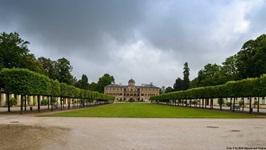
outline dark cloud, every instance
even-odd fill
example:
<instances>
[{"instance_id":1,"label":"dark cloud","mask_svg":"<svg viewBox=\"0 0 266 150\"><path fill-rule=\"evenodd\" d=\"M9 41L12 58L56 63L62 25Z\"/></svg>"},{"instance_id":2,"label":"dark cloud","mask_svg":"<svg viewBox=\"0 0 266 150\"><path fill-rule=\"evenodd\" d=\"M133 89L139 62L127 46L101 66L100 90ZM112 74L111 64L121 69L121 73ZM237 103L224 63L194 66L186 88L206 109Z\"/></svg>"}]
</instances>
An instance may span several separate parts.
<instances>
[{"instance_id":1,"label":"dark cloud","mask_svg":"<svg viewBox=\"0 0 266 150\"><path fill-rule=\"evenodd\" d=\"M197 75L197 71L201 69L208 63L220 63L230 56L237 52L245 41L260 35L266 32L265 23L265 1L226 1L222 0L216 1L202 1L194 0L190 1L172 0L168 1L160 0L117 0L113 1L109 0L91 0L87 1L79 0L74 1L70 0L47 0L43 1L29 0L25 1L13 0L2 0L0 7L0 32L19 32L22 37L31 42L31 52L38 56L43 56L55 59L65 57L70 60L74 68L73 74L79 78L83 74L87 74L90 81L96 82L105 72L115 76L117 82L127 83L128 79L132 77L140 84L143 82L153 82L160 86L164 85L171 86L177 77L182 77L183 64L188 61L191 72L191 80Z\"/></svg>"}]
</instances>

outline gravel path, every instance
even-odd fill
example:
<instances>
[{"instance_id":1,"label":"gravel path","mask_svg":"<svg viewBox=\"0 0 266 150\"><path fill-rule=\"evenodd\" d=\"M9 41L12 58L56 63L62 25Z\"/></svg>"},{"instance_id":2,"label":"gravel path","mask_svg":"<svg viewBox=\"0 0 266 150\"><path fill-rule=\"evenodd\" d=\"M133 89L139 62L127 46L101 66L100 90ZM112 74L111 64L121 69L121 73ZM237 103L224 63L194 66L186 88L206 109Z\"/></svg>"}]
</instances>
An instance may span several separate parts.
<instances>
[{"instance_id":1,"label":"gravel path","mask_svg":"<svg viewBox=\"0 0 266 150\"><path fill-rule=\"evenodd\" d=\"M0 115L0 133L1 145L0 149L41 149L46 150L55 149L74 150L78 149L116 150L151 150L189 149L211 149L215 150L224 149L266 149L266 119L149 119L127 118L83 118L43 117L32 117L32 115Z\"/></svg>"}]
</instances>

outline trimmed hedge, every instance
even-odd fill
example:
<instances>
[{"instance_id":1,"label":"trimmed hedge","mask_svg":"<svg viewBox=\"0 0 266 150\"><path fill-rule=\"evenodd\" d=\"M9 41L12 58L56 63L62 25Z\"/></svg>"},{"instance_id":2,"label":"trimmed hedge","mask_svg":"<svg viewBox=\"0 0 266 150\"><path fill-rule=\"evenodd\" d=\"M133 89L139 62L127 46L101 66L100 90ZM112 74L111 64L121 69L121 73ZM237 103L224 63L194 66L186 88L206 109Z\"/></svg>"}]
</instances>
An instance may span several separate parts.
<instances>
[{"instance_id":1,"label":"trimmed hedge","mask_svg":"<svg viewBox=\"0 0 266 150\"><path fill-rule=\"evenodd\" d=\"M47 76L31 71L27 69L15 68L10 69L6 68L5 68L0 71L1 88L4 88L4 92L9 93L21 95L38 95L51 96L58 97L71 98L92 99L104 101L113 100L115 99L115 97L110 95L100 93L92 91L86 90L82 90L71 85L67 85L66 83L61 83L56 80L49 79Z\"/></svg>"},{"instance_id":2,"label":"trimmed hedge","mask_svg":"<svg viewBox=\"0 0 266 150\"><path fill-rule=\"evenodd\" d=\"M264 75L263 75L259 78L250 78L237 81L230 81L222 85L212 86L202 87L190 89L182 91L178 91L160 95L154 96L151 97L150 100L157 100L163 102L170 101L168 100L187 99L193 99L214 98L221 98L248 97L266 97L266 74Z\"/></svg>"}]
</instances>

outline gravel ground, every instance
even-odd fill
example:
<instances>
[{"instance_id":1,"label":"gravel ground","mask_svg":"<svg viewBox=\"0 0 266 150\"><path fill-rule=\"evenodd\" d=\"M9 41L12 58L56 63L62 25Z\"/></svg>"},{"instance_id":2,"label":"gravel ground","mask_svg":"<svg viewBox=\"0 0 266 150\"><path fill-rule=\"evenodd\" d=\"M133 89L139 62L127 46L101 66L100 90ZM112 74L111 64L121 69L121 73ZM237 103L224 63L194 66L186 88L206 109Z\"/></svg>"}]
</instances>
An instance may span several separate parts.
<instances>
[{"instance_id":1,"label":"gravel ground","mask_svg":"<svg viewBox=\"0 0 266 150\"><path fill-rule=\"evenodd\" d=\"M232 149L266 149L266 119L156 119L152 118L148 119L128 118L83 118L43 117L34 117L31 115L4 115L0 114L0 132L1 150L20 149L26 149L31 150L40 149L44 150L57 149L72 150L81 149L113 150L145 150L196 149L211 149L215 150Z\"/></svg>"}]
</instances>

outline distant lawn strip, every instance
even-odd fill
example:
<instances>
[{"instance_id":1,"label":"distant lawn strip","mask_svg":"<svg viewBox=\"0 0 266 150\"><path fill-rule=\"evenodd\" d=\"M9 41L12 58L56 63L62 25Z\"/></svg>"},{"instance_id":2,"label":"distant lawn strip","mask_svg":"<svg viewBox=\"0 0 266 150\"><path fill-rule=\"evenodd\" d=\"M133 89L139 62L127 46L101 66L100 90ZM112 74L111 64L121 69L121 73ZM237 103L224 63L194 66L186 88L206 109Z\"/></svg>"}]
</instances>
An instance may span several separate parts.
<instances>
[{"instance_id":1,"label":"distant lawn strip","mask_svg":"<svg viewBox=\"0 0 266 150\"><path fill-rule=\"evenodd\" d=\"M191 108L178 107L163 105L143 103L115 103L117 104L104 105L102 106L92 107L85 109L74 111L59 113L43 115L39 115L41 116L56 117L111 117L116 118L120 117L125 118L259 118L258 116L246 114L240 114L236 113L210 110L195 109Z\"/></svg>"}]
</instances>

